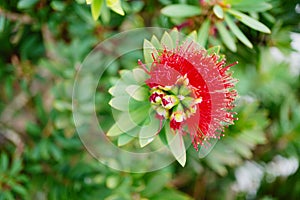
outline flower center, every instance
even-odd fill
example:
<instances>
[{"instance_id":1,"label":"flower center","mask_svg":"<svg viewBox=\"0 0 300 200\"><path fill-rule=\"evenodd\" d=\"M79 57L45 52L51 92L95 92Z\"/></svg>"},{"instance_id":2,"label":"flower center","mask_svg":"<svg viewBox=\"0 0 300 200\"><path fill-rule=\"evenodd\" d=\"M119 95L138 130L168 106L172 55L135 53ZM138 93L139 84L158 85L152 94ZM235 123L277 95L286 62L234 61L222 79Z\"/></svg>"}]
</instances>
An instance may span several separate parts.
<instances>
[{"instance_id":1,"label":"flower center","mask_svg":"<svg viewBox=\"0 0 300 200\"><path fill-rule=\"evenodd\" d=\"M181 128L186 119L190 117L197 112L197 104L201 103L202 99L193 97L193 90L194 90L193 86L189 85L189 79L185 76L179 78L174 85L170 86L160 86L152 87L150 93L150 97L149 99L151 103L154 110L156 110L158 116L162 117L164 119L170 119L170 127L175 130Z\"/></svg>"}]
</instances>

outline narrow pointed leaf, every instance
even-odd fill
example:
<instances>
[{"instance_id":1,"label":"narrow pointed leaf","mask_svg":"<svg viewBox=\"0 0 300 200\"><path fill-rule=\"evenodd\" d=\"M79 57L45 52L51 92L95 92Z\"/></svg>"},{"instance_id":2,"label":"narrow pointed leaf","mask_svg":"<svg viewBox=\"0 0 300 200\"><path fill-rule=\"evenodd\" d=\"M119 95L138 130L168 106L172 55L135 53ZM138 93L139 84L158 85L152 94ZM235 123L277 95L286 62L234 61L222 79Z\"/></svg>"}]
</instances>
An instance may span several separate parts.
<instances>
[{"instance_id":1,"label":"narrow pointed leaf","mask_svg":"<svg viewBox=\"0 0 300 200\"><path fill-rule=\"evenodd\" d=\"M246 25L258 31L266 33L271 33L270 29L266 26L260 22L255 19L252 18L238 11L230 9L226 10L231 14L233 15L240 21Z\"/></svg>"},{"instance_id":2,"label":"narrow pointed leaf","mask_svg":"<svg viewBox=\"0 0 300 200\"><path fill-rule=\"evenodd\" d=\"M153 141L157 134L159 130L160 126L160 121L155 116L155 114L152 114L150 118L150 123L146 125L146 124L143 125L140 130L139 137L139 142L141 147L143 147L147 145L151 142Z\"/></svg>"},{"instance_id":3,"label":"narrow pointed leaf","mask_svg":"<svg viewBox=\"0 0 300 200\"><path fill-rule=\"evenodd\" d=\"M165 128L166 130L166 136L168 144L172 153L177 161L184 167L186 162L186 151L182 135L179 132L175 133L170 129L169 124L166 124Z\"/></svg>"},{"instance_id":4,"label":"narrow pointed leaf","mask_svg":"<svg viewBox=\"0 0 300 200\"><path fill-rule=\"evenodd\" d=\"M117 124L114 124L109 130L106 134L108 136L117 136L123 134L123 131L119 128Z\"/></svg>"},{"instance_id":5,"label":"narrow pointed leaf","mask_svg":"<svg viewBox=\"0 0 300 200\"><path fill-rule=\"evenodd\" d=\"M214 46L212 47L207 50L207 54L210 55L214 53L217 54L219 54L220 50L220 46Z\"/></svg>"},{"instance_id":6,"label":"narrow pointed leaf","mask_svg":"<svg viewBox=\"0 0 300 200\"><path fill-rule=\"evenodd\" d=\"M248 39L238 27L234 22L229 15L226 15L225 18L225 20L230 29L239 40L244 44L250 48L254 47L253 46L252 44Z\"/></svg>"},{"instance_id":7,"label":"narrow pointed leaf","mask_svg":"<svg viewBox=\"0 0 300 200\"><path fill-rule=\"evenodd\" d=\"M123 146L127 144L132 141L135 137L133 137L127 134L123 134L119 136L118 139L118 146Z\"/></svg>"},{"instance_id":8,"label":"narrow pointed leaf","mask_svg":"<svg viewBox=\"0 0 300 200\"><path fill-rule=\"evenodd\" d=\"M209 19L206 19L202 24L199 30L198 35L198 43L201 45L199 46L205 47L209 35L210 21Z\"/></svg>"},{"instance_id":9,"label":"narrow pointed leaf","mask_svg":"<svg viewBox=\"0 0 300 200\"><path fill-rule=\"evenodd\" d=\"M152 45L152 43L145 39L144 42L143 46L143 50L145 62L146 64L148 63L152 63L154 61L153 58L154 57L152 56L157 57L158 55L156 48ZM151 55L153 54L153 56Z\"/></svg>"},{"instance_id":10,"label":"narrow pointed leaf","mask_svg":"<svg viewBox=\"0 0 300 200\"><path fill-rule=\"evenodd\" d=\"M168 49L171 50L174 48L173 41L169 34L166 32L165 32L162 37L161 42L162 45Z\"/></svg>"},{"instance_id":11,"label":"narrow pointed leaf","mask_svg":"<svg viewBox=\"0 0 300 200\"><path fill-rule=\"evenodd\" d=\"M112 10L120 15L123 15L121 16L125 15L123 8L122 10L121 1L119 0L106 0L107 7L111 8Z\"/></svg>"},{"instance_id":12,"label":"narrow pointed leaf","mask_svg":"<svg viewBox=\"0 0 300 200\"><path fill-rule=\"evenodd\" d=\"M136 85L131 85L127 87L126 88L126 92L134 99L138 101L144 101L148 98L149 94L148 96L148 90L147 88Z\"/></svg>"},{"instance_id":13,"label":"narrow pointed leaf","mask_svg":"<svg viewBox=\"0 0 300 200\"><path fill-rule=\"evenodd\" d=\"M234 40L231 35L222 22L219 22L215 24L218 30L222 40L227 47L232 51L235 52L236 50L236 46Z\"/></svg>"},{"instance_id":14,"label":"narrow pointed leaf","mask_svg":"<svg viewBox=\"0 0 300 200\"><path fill-rule=\"evenodd\" d=\"M141 85L145 83L145 81L148 77L148 76L143 69L137 68L133 70L133 74L134 78L138 84L142 84Z\"/></svg>"},{"instance_id":15,"label":"narrow pointed leaf","mask_svg":"<svg viewBox=\"0 0 300 200\"><path fill-rule=\"evenodd\" d=\"M173 17L180 18L190 17L194 16L199 15L201 14L201 10L199 6L196 6L184 4L175 4L164 7L161 11L161 13L169 17Z\"/></svg>"},{"instance_id":16,"label":"narrow pointed leaf","mask_svg":"<svg viewBox=\"0 0 300 200\"><path fill-rule=\"evenodd\" d=\"M161 50L162 48L162 44L161 46L160 42L154 34L151 39L151 43L156 49Z\"/></svg>"},{"instance_id":17,"label":"narrow pointed leaf","mask_svg":"<svg viewBox=\"0 0 300 200\"><path fill-rule=\"evenodd\" d=\"M129 101L130 97L128 96L121 96L119 97L115 97L110 100L109 105L114 108L121 111L128 111L129 105Z\"/></svg>"},{"instance_id":18,"label":"narrow pointed leaf","mask_svg":"<svg viewBox=\"0 0 300 200\"><path fill-rule=\"evenodd\" d=\"M100 15L102 6L103 0L93 0L91 4L91 10L93 19L96 21Z\"/></svg>"},{"instance_id":19,"label":"narrow pointed leaf","mask_svg":"<svg viewBox=\"0 0 300 200\"><path fill-rule=\"evenodd\" d=\"M210 139L208 143L210 144L204 144L204 145L200 147L198 154L199 159L200 158L203 158L207 156L211 151L214 147L218 141L218 139L217 138L214 138Z\"/></svg>"},{"instance_id":20,"label":"narrow pointed leaf","mask_svg":"<svg viewBox=\"0 0 300 200\"><path fill-rule=\"evenodd\" d=\"M178 46L180 38L180 35L177 29L178 28L176 28L172 29L172 30L169 34L172 39L174 46Z\"/></svg>"},{"instance_id":21,"label":"narrow pointed leaf","mask_svg":"<svg viewBox=\"0 0 300 200\"><path fill-rule=\"evenodd\" d=\"M251 0L253 1L243 1L237 4L233 4L232 7L233 9L245 12L263 12L272 8L272 5L266 2L259 0L255 1Z\"/></svg>"}]
</instances>

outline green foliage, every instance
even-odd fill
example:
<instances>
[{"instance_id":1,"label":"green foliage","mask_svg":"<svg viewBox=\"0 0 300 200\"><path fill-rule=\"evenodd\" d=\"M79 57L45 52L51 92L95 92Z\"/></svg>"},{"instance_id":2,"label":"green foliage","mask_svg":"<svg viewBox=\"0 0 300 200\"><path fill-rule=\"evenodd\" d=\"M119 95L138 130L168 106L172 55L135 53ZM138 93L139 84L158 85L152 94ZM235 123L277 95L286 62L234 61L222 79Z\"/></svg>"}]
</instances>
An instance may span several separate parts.
<instances>
[{"instance_id":1,"label":"green foliage","mask_svg":"<svg viewBox=\"0 0 300 200\"><path fill-rule=\"evenodd\" d=\"M295 157L299 163L300 150L300 83L299 74L292 74L290 56L292 52L290 35L291 31L299 31L299 15L294 11L298 1L271 0L181 1L170 0L150 1L89 1L79 0L73 1L1 0L0 7L0 133L0 199L155 199L238 199L242 198L255 199L296 199L300 196L299 169L286 177L263 177L255 197L247 191L234 191L232 186L236 181L235 173L237 168L243 165L247 160L265 166L278 155L285 157ZM239 80L237 87L240 96L236 103L237 120L234 126L230 126L212 149L208 147L202 158L191 148L187 150L185 169L175 162L166 168L148 173L132 173L116 171L100 163L87 152L80 140L75 129L72 114L72 92L74 80L81 63L90 51L100 42L119 32L145 26L156 26L166 28L178 27L180 31L193 37L204 47L219 45L208 52L220 51L226 55L227 63L240 62L231 69ZM109 130L113 122L109 102L112 96L108 93L109 87L116 86L110 92L116 99L111 101L111 105L117 105L123 101L126 105L132 101L139 101L142 105L146 92L135 85L145 78L140 70L133 72L125 83L115 84L120 72L123 77L137 65L138 58L142 58L144 52L135 52L116 60L105 72L99 83L95 97L95 107L100 122L105 122L104 130L108 131L113 143L128 149L143 146L151 145L148 140L140 139L134 142L132 137L127 135L117 138L125 132L115 127ZM141 138L153 136L158 125L150 118L141 120L136 116L135 121L149 125L140 132ZM162 44L154 37L144 43L145 49L160 48ZM84 83L82 98L89 95L89 89L91 82L87 79ZM165 44L172 45L174 34L163 38ZM125 130L131 128L125 119L118 121ZM281 52L284 60L279 60L279 56L274 54L274 50ZM165 133L159 137L165 142L168 138ZM175 145L172 149L174 154L179 155ZM87 111L94 109L87 105L83 108ZM146 56L145 60L151 62L152 56ZM121 98L124 93L128 103ZM130 112L134 112L137 108L131 108ZM145 160L145 167L150 163Z\"/></svg>"}]
</instances>

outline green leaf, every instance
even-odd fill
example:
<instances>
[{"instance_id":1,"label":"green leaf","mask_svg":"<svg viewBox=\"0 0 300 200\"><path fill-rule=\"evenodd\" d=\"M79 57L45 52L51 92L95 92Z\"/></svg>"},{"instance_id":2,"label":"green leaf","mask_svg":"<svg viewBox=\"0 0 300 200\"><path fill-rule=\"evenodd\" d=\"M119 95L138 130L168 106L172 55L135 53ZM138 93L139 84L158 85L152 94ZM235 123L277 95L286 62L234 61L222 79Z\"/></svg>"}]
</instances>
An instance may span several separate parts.
<instances>
[{"instance_id":1,"label":"green leaf","mask_svg":"<svg viewBox=\"0 0 300 200\"><path fill-rule=\"evenodd\" d=\"M209 35L210 21L209 19L206 19L202 24L198 32L198 42L200 46L205 47Z\"/></svg>"},{"instance_id":2,"label":"green leaf","mask_svg":"<svg viewBox=\"0 0 300 200\"><path fill-rule=\"evenodd\" d=\"M12 190L21 195L24 197L28 194L27 193L26 189L22 186L18 184L14 184L13 186L12 184Z\"/></svg>"},{"instance_id":3,"label":"green leaf","mask_svg":"<svg viewBox=\"0 0 300 200\"><path fill-rule=\"evenodd\" d=\"M198 156L199 158L203 158L207 156L211 151L218 141L220 139L214 138L211 139L207 142L210 144L202 144L204 145L199 148Z\"/></svg>"},{"instance_id":4,"label":"green leaf","mask_svg":"<svg viewBox=\"0 0 300 200\"><path fill-rule=\"evenodd\" d=\"M170 125L168 124L165 125L166 135L167 141L171 151L177 161L184 167L186 162L186 151L185 146L182 135L178 132L175 133L174 131L170 129Z\"/></svg>"},{"instance_id":5,"label":"green leaf","mask_svg":"<svg viewBox=\"0 0 300 200\"><path fill-rule=\"evenodd\" d=\"M127 87L126 88L126 92L134 99L138 101L144 101L148 99L149 94L148 94L149 92L147 88L136 85L131 85Z\"/></svg>"},{"instance_id":6,"label":"green leaf","mask_svg":"<svg viewBox=\"0 0 300 200\"><path fill-rule=\"evenodd\" d=\"M15 176L21 171L22 167L22 160L18 159L14 159L10 170L10 174L11 176Z\"/></svg>"},{"instance_id":7,"label":"green leaf","mask_svg":"<svg viewBox=\"0 0 300 200\"><path fill-rule=\"evenodd\" d=\"M91 10L93 19L96 21L100 15L103 2L103 0L93 0L91 4Z\"/></svg>"},{"instance_id":8,"label":"green leaf","mask_svg":"<svg viewBox=\"0 0 300 200\"><path fill-rule=\"evenodd\" d=\"M253 46L252 44L248 39L238 27L234 22L229 15L225 15L225 20L230 29L239 40L244 44L250 48L254 47Z\"/></svg>"},{"instance_id":9,"label":"green leaf","mask_svg":"<svg viewBox=\"0 0 300 200\"><path fill-rule=\"evenodd\" d=\"M196 41L197 41L197 33L195 30L193 31L187 36L187 40Z\"/></svg>"},{"instance_id":10,"label":"green leaf","mask_svg":"<svg viewBox=\"0 0 300 200\"><path fill-rule=\"evenodd\" d=\"M263 12L272 8L272 5L268 3L261 0L254 0L250 1L241 1L240 3L234 4L232 6L233 9L245 12Z\"/></svg>"},{"instance_id":11,"label":"green leaf","mask_svg":"<svg viewBox=\"0 0 300 200\"><path fill-rule=\"evenodd\" d=\"M123 131L119 128L117 124L115 123L108 131L106 134L108 136L113 136L111 137L116 136L123 134Z\"/></svg>"},{"instance_id":12,"label":"green leaf","mask_svg":"<svg viewBox=\"0 0 300 200\"><path fill-rule=\"evenodd\" d=\"M5 17L4 16L0 16L0 32L3 32L5 27Z\"/></svg>"},{"instance_id":13,"label":"green leaf","mask_svg":"<svg viewBox=\"0 0 300 200\"><path fill-rule=\"evenodd\" d=\"M232 51L235 52L236 50L236 46L234 40L231 35L222 22L219 22L215 24L218 30L222 40L227 47Z\"/></svg>"},{"instance_id":14,"label":"green leaf","mask_svg":"<svg viewBox=\"0 0 300 200\"><path fill-rule=\"evenodd\" d=\"M144 70L139 68L135 68L137 69L133 69L133 74L134 78L138 84L145 84L145 82L148 78L148 77Z\"/></svg>"},{"instance_id":15,"label":"green leaf","mask_svg":"<svg viewBox=\"0 0 300 200\"><path fill-rule=\"evenodd\" d=\"M218 54L219 54L220 50L220 46L215 46L213 47L212 47L207 50L207 54L210 55L215 54L213 53Z\"/></svg>"},{"instance_id":16,"label":"green leaf","mask_svg":"<svg viewBox=\"0 0 300 200\"><path fill-rule=\"evenodd\" d=\"M159 173L154 174L147 183L146 187L143 191L143 195L149 198L163 190L163 189L168 182L169 182L171 177L169 173L161 172L157 172Z\"/></svg>"},{"instance_id":17,"label":"green leaf","mask_svg":"<svg viewBox=\"0 0 300 200\"><path fill-rule=\"evenodd\" d=\"M119 136L118 139L118 146L123 146L127 144L132 141L135 137L133 137L127 134L123 134Z\"/></svg>"},{"instance_id":18,"label":"green leaf","mask_svg":"<svg viewBox=\"0 0 300 200\"><path fill-rule=\"evenodd\" d=\"M17 8L20 9L27 9L32 7L39 1L37 0L20 0L17 5Z\"/></svg>"},{"instance_id":19,"label":"green leaf","mask_svg":"<svg viewBox=\"0 0 300 200\"><path fill-rule=\"evenodd\" d=\"M157 134L160 127L160 120L156 118L154 112L151 116L150 114L150 120L151 120L149 124L143 124L143 125L140 130L139 137L139 142L141 147L143 147L147 145L153 141L156 135Z\"/></svg>"},{"instance_id":20,"label":"green leaf","mask_svg":"<svg viewBox=\"0 0 300 200\"><path fill-rule=\"evenodd\" d=\"M153 57L157 57L158 55L156 48L152 45L152 43L145 39L143 45L143 49L145 64L149 63L153 63L154 62ZM152 55L153 53L153 56Z\"/></svg>"},{"instance_id":21,"label":"green leaf","mask_svg":"<svg viewBox=\"0 0 300 200\"><path fill-rule=\"evenodd\" d=\"M161 46L160 42L154 34L151 39L151 44L155 49L160 50L162 49L162 44Z\"/></svg>"},{"instance_id":22,"label":"green leaf","mask_svg":"<svg viewBox=\"0 0 300 200\"><path fill-rule=\"evenodd\" d=\"M173 28L170 32L169 34L172 39L174 46L175 47L179 44L180 40L180 35L177 29L178 28Z\"/></svg>"},{"instance_id":23,"label":"green leaf","mask_svg":"<svg viewBox=\"0 0 300 200\"><path fill-rule=\"evenodd\" d=\"M169 34L166 32L164 32L163 37L162 35L161 42L162 46L168 48L166 49L172 50L174 48L173 41Z\"/></svg>"},{"instance_id":24,"label":"green leaf","mask_svg":"<svg viewBox=\"0 0 300 200\"><path fill-rule=\"evenodd\" d=\"M161 11L162 14L168 16L168 17L183 18L190 17L194 16L199 15L201 14L201 10L200 7L191 5L181 4L175 4L171 5L164 7Z\"/></svg>"},{"instance_id":25,"label":"green leaf","mask_svg":"<svg viewBox=\"0 0 300 200\"><path fill-rule=\"evenodd\" d=\"M220 5L216 4L215 6L214 4L213 11L215 14L219 19L223 19L224 17L224 13L222 7Z\"/></svg>"},{"instance_id":26,"label":"green leaf","mask_svg":"<svg viewBox=\"0 0 300 200\"><path fill-rule=\"evenodd\" d=\"M271 33L270 29L266 26L260 22L240 12L232 9L228 9L227 11L231 14L233 15L240 21L246 25L258 31L266 33Z\"/></svg>"},{"instance_id":27,"label":"green leaf","mask_svg":"<svg viewBox=\"0 0 300 200\"><path fill-rule=\"evenodd\" d=\"M122 10L121 1L119 0L106 0L107 7L111 8L113 11L120 15L124 16L125 14L123 8Z\"/></svg>"},{"instance_id":28,"label":"green leaf","mask_svg":"<svg viewBox=\"0 0 300 200\"><path fill-rule=\"evenodd\" d=\"M9 160L7 154L3 153L1 155L1 161L0 159L1 165L1 171L5 172L8 168L9 162Z\"/></svg>"},{"instance_id":29,"label":"green leaf","mask_svg":"<svg viewBox=\"0 0 300 200\"><path fill-rule=\"evenodd\" d=\"M129 96L117 96L119 97L115 97L110 100L109 105L114 108L121 111L128 111L129 106L129 102L130 98Z\"/></svg>"}]
</instances>

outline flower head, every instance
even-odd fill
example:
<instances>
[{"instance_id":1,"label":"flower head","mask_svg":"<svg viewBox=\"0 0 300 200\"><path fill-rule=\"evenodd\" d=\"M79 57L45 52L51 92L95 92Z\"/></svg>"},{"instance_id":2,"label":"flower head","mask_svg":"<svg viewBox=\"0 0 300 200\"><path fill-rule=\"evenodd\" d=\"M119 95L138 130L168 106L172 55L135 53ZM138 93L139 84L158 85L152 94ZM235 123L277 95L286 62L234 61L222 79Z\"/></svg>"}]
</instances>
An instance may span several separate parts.
<instances>
[{"instance_id":1,"label":"flower head","mask_svg":"<svg viewBox=\"0 0 300 200\"><path fill-rule=\"evenodd\" d=\"M183 134L189 132L195 149L198 150L198 145L212 138L219 138L224 130L224 126L233 124L234 119L232 110L234 106L234 101L237 93L233 88L236 81L227 70L232 66L225 66L225 59L220 57L216 53L210 54L196 43L192 40L188 40L183 43L175 47L171 48L163 44L161 49L155 49L152 53L153 61L150 68L147 72L151 77L145 81L150 88L150 101L154 110L156 110L159 119L165 120L169 120L170 128L176 132ZM144 65L140 61L139 65ZM142 67L146 70L145 66Z\"/></svg>"}]
</instances>

